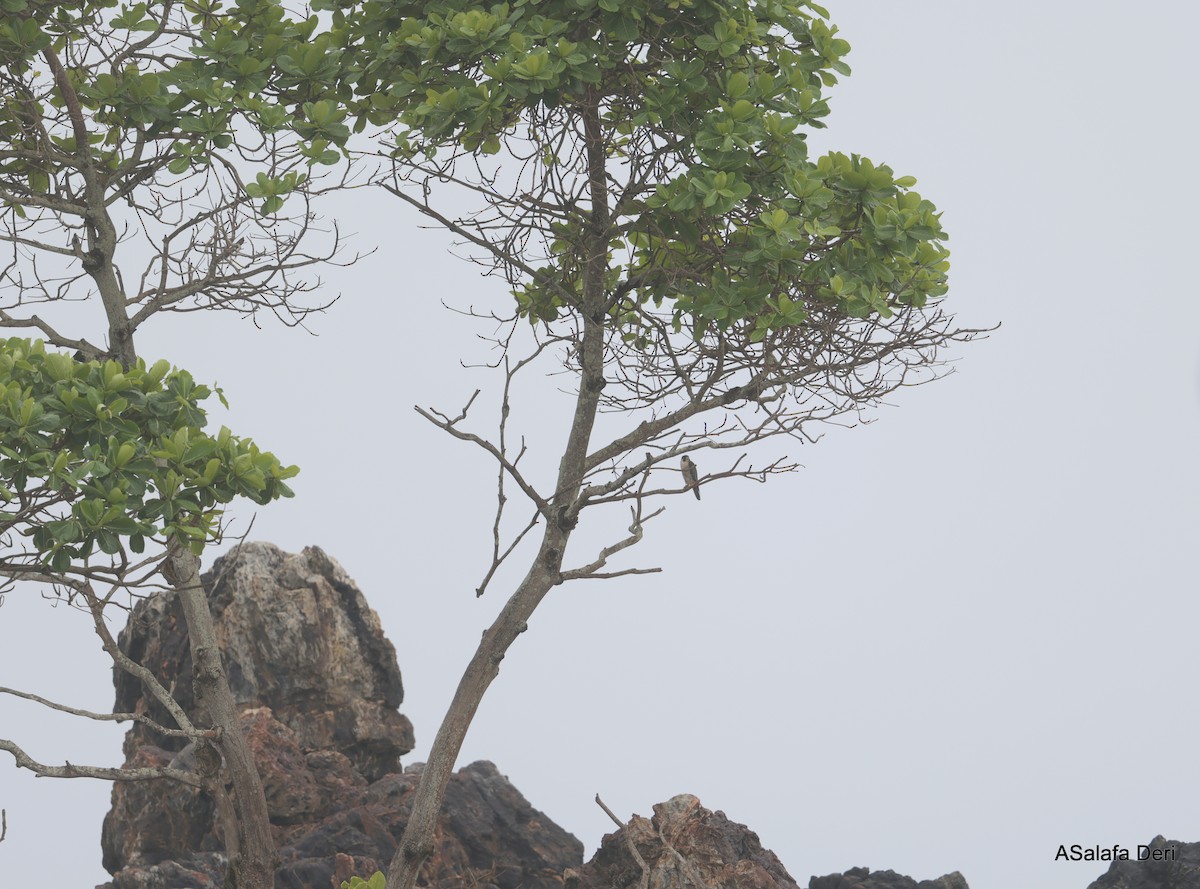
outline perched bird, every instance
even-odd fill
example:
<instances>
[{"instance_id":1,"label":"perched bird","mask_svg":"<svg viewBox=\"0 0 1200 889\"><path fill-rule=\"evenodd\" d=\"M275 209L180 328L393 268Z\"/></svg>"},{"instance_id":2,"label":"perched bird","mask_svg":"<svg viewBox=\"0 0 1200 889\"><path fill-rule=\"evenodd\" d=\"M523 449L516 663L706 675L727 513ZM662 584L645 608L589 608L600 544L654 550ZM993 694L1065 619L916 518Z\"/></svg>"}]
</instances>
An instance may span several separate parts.
<instances>
[{"instance_id":1,"label":"perched bird","mask_svg":"<svg viewBox=\"0 0 1200 889\"><path fill-rule=\"evenodd\" d=\"M684 455L681 460L681 467L685 482L687 487L692 489L695 495L697 500L701 500L701 496L698 484L698 471L695 463L691 460L689 456Z\"/></svg>"}]
</instances>

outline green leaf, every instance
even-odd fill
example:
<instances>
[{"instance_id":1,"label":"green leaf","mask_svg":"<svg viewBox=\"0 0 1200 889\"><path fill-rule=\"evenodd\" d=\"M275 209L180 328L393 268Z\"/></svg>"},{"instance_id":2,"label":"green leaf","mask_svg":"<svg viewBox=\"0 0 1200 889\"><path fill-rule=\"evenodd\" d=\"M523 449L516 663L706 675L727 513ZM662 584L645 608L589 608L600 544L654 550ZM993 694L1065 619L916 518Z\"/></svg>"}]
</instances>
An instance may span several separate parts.
<instances>
[{"instance_id":1,"label":"green leaf","mask_svg":"<svg viewBox=\"0 0 1200 889\"><path fill-rule=\"evenodd\" d=\"M146 375L148 380L153 383L160 383L170 370L171 366L169 362L161 358L148 370Z\"/></svg>"},{"instance_id":2,"label":"green leaf","mask_svg":"<svg viewBox=\"0 0 1200 889\"><path fill-rule=\"evenodd\" d=\"M121 445L114 461L114 465L118 468L122 467L128 463L133 457L136 451L135 445L127 442Z\"/></svg>"},{"instance_id":3,"label":"green leaf","mask_svg":"<svg viewBox=\"0 0 1200 889\"><path fill-rule=\"evenodd\" d=\"M71 566L71 554L66 549L60 548L56 548L50 555L49 562L53 570L60 573L66 572Z\"/></svg>"},{"instance_id":4,"label":"green leaf","mask_svg":"<svg viewBox=\"0 0 1200 889\"><path fill-rule=\"evenodd\" d=\"M70 571L74 559L95 558L94 550L119 559L124 549L141 553L147 536L177 535L195 549L216 538L220 506L242 495L262 504L291 494L283 480L297 471L223 427L216 437L206 434L200 401L214 390L196 384L185 370L173 370L162 360L147 371L141 361L125 372L117 362L80 362L63 353L46 350L41 342L12 338L0 344L0 444L0 499L23 493L22 517L10 525L31 554L58 571ZM237 473L237 487L219 483ZM156 442L147 455L141 442ZM62 516L62 502L69 504L70 515ZM196 487L202 477L212 484ZM112 399L113 388L124 393Z\"/></svg>"}]
</instances>

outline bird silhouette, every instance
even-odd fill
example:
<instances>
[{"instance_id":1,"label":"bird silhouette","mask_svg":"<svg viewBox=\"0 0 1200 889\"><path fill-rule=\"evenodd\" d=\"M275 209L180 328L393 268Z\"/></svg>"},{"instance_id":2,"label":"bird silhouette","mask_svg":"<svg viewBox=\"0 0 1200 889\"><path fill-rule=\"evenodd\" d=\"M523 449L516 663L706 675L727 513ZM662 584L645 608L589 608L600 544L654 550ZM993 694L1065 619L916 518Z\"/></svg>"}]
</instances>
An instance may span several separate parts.
<instances>
[{"instance_id":1,"label":"bird silhouette","mask_svg":"<svg viewBox=\"0 0 1200 889\"><path fill-rule=\"evenodd\" d=\"M698 470L695 463L685 454L681 460L681 468L687 487L693 491L697 500L701 499L699 485Z\"/></svg>"}]
</instances>

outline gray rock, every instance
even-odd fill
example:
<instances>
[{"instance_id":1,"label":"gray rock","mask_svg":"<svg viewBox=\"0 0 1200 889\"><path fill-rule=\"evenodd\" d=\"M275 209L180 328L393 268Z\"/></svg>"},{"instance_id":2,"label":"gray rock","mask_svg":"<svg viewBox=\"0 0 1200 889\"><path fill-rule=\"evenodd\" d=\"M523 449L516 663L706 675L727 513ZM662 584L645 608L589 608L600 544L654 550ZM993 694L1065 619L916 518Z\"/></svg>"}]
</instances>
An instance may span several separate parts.
<instances>
[{"instance_id":1,"label":"gray rock","mask_svg":"<svg viewBox=\"0 0 1200 889\"><path fill-rule=\"evenodd\" d=\"M342 751L370 781L396 769L397 758L414 747L412 725L398 710L404 695L394 647L384 636L378 618L359 589L336 562L317 547L306 547L302 554L289 554L268 543L249 543L218 559L204 578L235 701L248 707L269 706L275 718L294 731L302 748ZM138 604L118 641L132 658L149 665L187 710L192 710L191 669L183 619L176 597L168 592ZM154 702L144 700L140 682L122 672L116 675L116 711L133 712L139 703L161 724L170 724L170 717ZM183 747L183 740L163 739L139 725L126 736L126 757L147 742L173 751Z\"/></svg>"},{"instance_id":2,"label":"gray rock","mask_svg":"<svg viewBox=\"0 0 1200 889\"><path fill-rule=\"evenodd\" d=\"M957 871L935 879L918 882L912 878L898 874L891 870L871 872L869 868L860 867L851 869L843 873L811 878L808 889L969 889L966 879Z\"/></svg>"},{"instance_id":3,"label":"gray rock","mask_svg":"<svg viewBox=\"0 0 1200 889\"><path fill-rule=\"evenodd\" d=\"M731 821L722 812L706 810L695 796L681 795L653 807L654 815L650 820L636 815L621 829L604 837L601 847L588 863L568 877L566 886L581 889L610 889L639 886L644 877L648 889L698 885L734 889L800 889L773 852L764 849L757 836L745 826ZM638 862L629 848L632 842L642 860Z\"/></svg>"},{"instance_id":4,"label":"gray rock","mask_svg":"<svg viewBox=\"0 0 1200 889\"><path fill-rule=\"evenodd\" d=\"M404 696L395 651L356 584L318 547L290 555L269 544L249 544L217 561L204 580L235 699L241 706L241 724L261 776L281 861L276 889L331 889L352 875L366 876L388 865L407 819L421 770L400 774L399 757L413 748L412 724L396 710ZM473 886L538 889L561 886L563 869L582 862L582 844L531 806L491 763L474 763L452 776L438 833L439 845L424 868L440 889ZM195 788L163 782L117 783L102 834L103 864L115 878L105 889L218 889L226 867L211 799ZM175 596L169 592L139 603L119 641L122 649L151 668L187 710L192 711L191 666L183 620ZM195 749L183 739L161 738L138 723L127 734L124 746L127 764L195 768ZM169 716L142 694L140 684L118 674L116 710L145 713L169 726Z\"/></svg>"},{"instance_id":5,"label":"gray rock","mask_svg":"<svg viewBox=\"0 0 1200 889\"><path fill-rule=\"evenodd\" d=\"M1136 860L1137 851L1131 848L1131 860L1113 861L1107 872L1091 884L1087 889L1200 889L1200 843L1188 843L1166 840L1161 834L1146 844L1150 850L1162 852L1163 857L1159 860Z\"/></svg>"}]
</instances>

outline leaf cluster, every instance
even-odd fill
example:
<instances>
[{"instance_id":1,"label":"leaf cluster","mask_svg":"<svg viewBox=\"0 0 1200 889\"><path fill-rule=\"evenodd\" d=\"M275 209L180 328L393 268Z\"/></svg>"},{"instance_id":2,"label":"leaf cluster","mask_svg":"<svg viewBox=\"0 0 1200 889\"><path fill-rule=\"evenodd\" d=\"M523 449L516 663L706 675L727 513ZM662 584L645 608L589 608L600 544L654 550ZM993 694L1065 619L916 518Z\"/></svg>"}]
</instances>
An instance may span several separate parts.
<instances>
[{"instance_id":1,"label":"leaf cluster","mask_svg":"<svg viewBox=\"0 0 1200 889\"><path fill-rule=\"evenodd\" d=\"M293 494L285 481L299 472L223 426L215 436L203 431L207 416L200 403L215 391L194 381L189 373L160 360L148 368L142 360L126 370L116 361L80 362L63 353L46 350L42 342L14 338L0 343L0 498L7 504L0 514L0 529L14 528L30 538L39 558L57 571L65 571L74 560L85 559L95 550L115 555L126 542L132 552L142 552L150 537L175 538L199 553L206 541L217 538L221 506L240 496L261 504Z\"/></svg>"},{"instance_id":2,"label":"leaf cluster","mask_svg":"<svg viewBox=\"0 0 1200 889\"><path fill-rule=\"evenodd\" d=\"M307 165L337 163L343 155L329 147L335 138L343 142L349 130L327 119L314 104L329 91L328 78L335 64L322 45L308 43L318 19L292 20L276 0L240 0L229 7L220 0L121 3L103 0L72 4L4 0L6 15L0 23L0 81L6 84L0 106L0 143L9 142L14 150L0 153L0 183L5 201L23 219L30 206L44 206L37 195L74 193L63 173L53 189L51 166L95 165L118 189L125 180L137 184L162 171L176 176L211 167L216 153L237 148L247 132L268 136L288 128L301 137L299 144L275 144L271 169L297 161ZM40 67L46 50L62 59L67 78L86 115L88 145L76 145L79 134L65 113L66 102L60 90L45 90L53 82ZM296 107L291 111L262 96L270 83L296 97ZM269 216L283 203L270 198L289 193L282 177L272 177L272 191L260 212Z\"/></svg>"},{"instance_id":3,"label":"leaf cluster","mask_svg":"<svg viewBox=\"0 0 1200 889\"><path fill-rule=\"evenodd\" d=\"M341 882L341 889L384 889L386 882L386 876L381 872L377 872L370 878L365 880L357 876L352 876L350 880Z\"/></svg>"},{"instance_id":4,"label":"leaf cluster","mask_svg":"<svg viewBox=\"0 0 1200 889\"><path fill-rule=\"evenodd\" d=\"M396 122L393 156L417 169L443 152L490 155L515 138L536 146L525 154L544 171L538 206L556 208L545 227L545 257L534 267L528 255L504 258L520 311L532 320L549 322L578 307L594 207L586 189L569 183L571 170L582 180L583 118L593 108L599 119L609 194L607 272L608 307L630 343L647 341L646 313L667 306L677 332L686 325L699 337L706 331L748 326L753 340L807 322L813 311L834 307L850 318L889 317L899 306L919 307L947 292L948 252L936 207L911 189L916 180L853 153L809 158L805 129L821 127L829 109L823 91L851 70L843 59L850 50L820 6L800 0L514 0L504 3L441 0L437 3L318 0L313 7L332 11L331 47L338 47L339 87L328 101L342 106L357 129ZM515 232L502 240L506 250L523 239ZM518 211L516 226L536 227Z\"/></svg>"}]
</instances>

